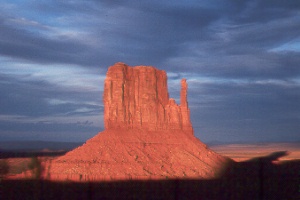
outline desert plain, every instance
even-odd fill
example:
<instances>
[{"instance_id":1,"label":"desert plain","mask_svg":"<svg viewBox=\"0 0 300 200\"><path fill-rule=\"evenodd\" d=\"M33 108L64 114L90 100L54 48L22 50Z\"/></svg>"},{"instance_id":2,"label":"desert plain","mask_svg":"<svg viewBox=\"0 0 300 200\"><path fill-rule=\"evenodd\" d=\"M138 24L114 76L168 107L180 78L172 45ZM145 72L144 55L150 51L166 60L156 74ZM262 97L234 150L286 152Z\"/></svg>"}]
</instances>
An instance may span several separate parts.
<instances>
[{"instance_id":1,"label":"desert plain","mask_svg":"<svg viewBox=\"0 0 300 200\"><path fill-rule=\"evenodd\" d=\"M244 162L253 159L267 156L275 152L285 152L287 154L277 159L279 160L272 162L280 162L298 160L300 159L300 143L295 142L289 143L263 143L241 144L225 144L209 145L209 148L221 155L230 158L236 162ZM16 175L28 170L28 165L34 155L41 155L37 157L42 161L49 161L54 159L60 156L67 151L61 150L58 151L44 150L32 152L22 153L10 152L10 156L2 152L0 155L0 161L6 161L9 166L9 171L6 178L11 179L15 179ZM50 156L46 154L51 154Z\"/></svg>"},{"instance_id":2,"label":"desert plain","mask_svg":"<svg viewBox=\"0 0 300 200\"><path fill-rule=\"evenodd\" d=\"M259 157L263 157L271 154L275 152L286 151L287 155L279 158L279 161L290 160L300 159L300 143L295 142L293 143L268 143L246 144L227 144L215 145L211 145L210 148L216 152L224 156L226 156L232 159L237 162L245 161L248 160Z\"/></svg>"}]
</instances>

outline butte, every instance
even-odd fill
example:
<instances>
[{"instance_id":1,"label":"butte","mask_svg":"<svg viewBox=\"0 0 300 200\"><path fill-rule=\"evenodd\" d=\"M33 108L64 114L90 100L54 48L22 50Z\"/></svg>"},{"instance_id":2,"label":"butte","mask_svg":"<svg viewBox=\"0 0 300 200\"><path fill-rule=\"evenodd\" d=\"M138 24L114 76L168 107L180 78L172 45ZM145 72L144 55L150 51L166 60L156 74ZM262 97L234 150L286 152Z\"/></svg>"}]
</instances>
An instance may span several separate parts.
<instances>
[{"instance_id":1,"label":"butte","mask_svg":"<svg viewBox=\"0 0 300 200\"><path fill-rule=\"evenodd\" d=\"M105 130L99 133L84 144L47 164L44 177L53 180L93 181L114 180L125 180L140 179L144 180L155 179L196 179L216 178L222 171L222 167L226 165L229 159L215 153L194 136L187 99L187 83L185 79L181 79L180 105L176 105L175 99L169 98L166 72L149 66L141 66L131 67L123 63L117 63L108 69L105 80L103 97L104 109L104 120Z\"/></svg>"}]
</instances>

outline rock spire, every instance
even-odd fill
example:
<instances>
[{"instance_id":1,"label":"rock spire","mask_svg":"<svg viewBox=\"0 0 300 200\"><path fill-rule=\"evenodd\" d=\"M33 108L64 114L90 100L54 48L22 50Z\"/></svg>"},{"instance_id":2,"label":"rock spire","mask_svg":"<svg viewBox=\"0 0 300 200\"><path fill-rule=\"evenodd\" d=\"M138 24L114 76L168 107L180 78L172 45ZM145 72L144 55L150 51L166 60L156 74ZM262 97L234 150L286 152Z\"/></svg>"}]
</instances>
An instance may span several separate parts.
<instances>
[{"instance_id":1,"label":"rock spire","mask_svg":"<svg viewBox=\"0 0 300 200\"><path fill-rule=\"evenodd\" d=\"M165 71L148 66L141 66L131 67L123 63L117 63L108 69L105 80L103 100L104 102L104 121L105 129L135 129L135 128L147 130L182 130L191 134L193 134L193 130L190 118L190 113L187 101L187 86L186 79L182 79L181 82L180 105L177 105L174 99L169 98L167 83L167 76Z\"/></svg>"},{"instance_id":2,"label":"rock spire","mask_svg":"<svg viewBox=\"0 0 300 200\"><path fill-rule=\"evenodd\" d=\"M43 177L57 181L61 180L84 181L132 180L166 179L191 178L195 179L204 178L215 178L224 171L221 166L227 165L228 159L221 156L212 151L198 139L194 136L190 118L190 113L187 100L187 84L184 78L181 82L180 105L176 104L175 100L169 98L166 72L147 66L130 67L123 63L117 63L108 69L105 81L103 98L104 104L104 116L105 130L87 141L82 145L60 157L43 164L44 168Z\"/></svg>"}]
</instances>

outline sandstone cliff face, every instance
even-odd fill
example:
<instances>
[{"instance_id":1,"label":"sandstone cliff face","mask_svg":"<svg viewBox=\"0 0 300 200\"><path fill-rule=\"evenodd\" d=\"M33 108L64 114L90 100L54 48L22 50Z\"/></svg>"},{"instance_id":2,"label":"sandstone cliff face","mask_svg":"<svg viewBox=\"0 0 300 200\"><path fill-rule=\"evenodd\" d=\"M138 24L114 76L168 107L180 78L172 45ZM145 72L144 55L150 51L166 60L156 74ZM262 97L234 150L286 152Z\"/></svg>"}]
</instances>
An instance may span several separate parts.
<instances>
[{"instance_id":1,"label":"sandstone cliff face","mask_svg":"<svg viewBox=\"0 0 300 200\"><path fill-rule=\"evenodd\" d=\"M107 76L105 82L103 98L104 104L104 118L105 130L89 140L83 145L54 160L45 164L43 177L53 180L93 181L114 180L184 178L214 178L223 171L222 166L228 163L227 159L210 150L198 139L193 134L193 129L190 120L190 113L187 100L187 84L185 78L181 82L180 105L177 105L174 99L169 98L167 86L167 77L165 72L151 67L140 66L131 68L123 63L118 63L108 69Z\"/></svg>"},{"instance_id":2,"label":"sandstone cliff face","mask_svg":"<svg viewBox=\"0 0 300 200\"><path fill-rule=\"evenodd\" d=\"M194 134L192 128L187 100L187 84L185 78L181 82L181 100L180 105L177 105L174 99L170 99L168 92L166 71L155 69L154 67L144 66L130 67L123 63L117 63L109 68L106 77L105 82L103 99L104 103L104 119L105 129L135 129L135 128L147 130L183 130L190 134Z\"/></svg>"}]
</instances>

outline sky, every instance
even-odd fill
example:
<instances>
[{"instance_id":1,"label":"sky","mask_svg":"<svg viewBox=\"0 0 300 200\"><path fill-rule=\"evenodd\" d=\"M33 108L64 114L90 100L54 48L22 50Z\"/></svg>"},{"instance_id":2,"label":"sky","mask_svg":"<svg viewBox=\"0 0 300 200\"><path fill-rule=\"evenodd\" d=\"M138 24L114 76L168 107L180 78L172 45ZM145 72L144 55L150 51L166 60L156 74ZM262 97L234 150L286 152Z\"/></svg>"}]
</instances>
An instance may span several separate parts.
<instances>
[{"instance_id":1,"label":"sky","mask_svg":"<svg viewBox=\"0 0 300 200\"><path fill-rule=\"evenodd\" d=\"M179 104L180 80L186 78L189 86L188 99L195 136L206 143L221 142L231 143L244 142L287 142L300 141L300 2L292 0L246 0L242 1L230 0L192 0L188 1L134 0L129 1L93 0L86 1L72 0L37 0L2 0L0 11L0 141L20 140L67 141L74 142L85 141L103 130L103 110L102 97L105 75L108 68L117 62L123 62L131 66L142 65L154 66L167 72L169 93Z\"/></svg>"}]
</instances>

